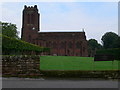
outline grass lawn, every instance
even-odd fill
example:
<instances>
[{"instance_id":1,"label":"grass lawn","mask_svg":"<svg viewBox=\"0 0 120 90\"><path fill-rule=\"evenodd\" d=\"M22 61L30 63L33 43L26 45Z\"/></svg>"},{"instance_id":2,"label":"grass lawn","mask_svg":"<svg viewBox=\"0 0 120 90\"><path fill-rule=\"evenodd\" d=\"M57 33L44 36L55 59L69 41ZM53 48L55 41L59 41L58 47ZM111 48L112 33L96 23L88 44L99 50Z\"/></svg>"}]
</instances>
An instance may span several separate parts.
<instances>
[{"instance_id":1,"label":"grass lawn","mask_svg":"<svg viewBox=\"0 0 120 90\"><path fill-rule=\"evenodd\" d=\"M120 61L115 60L115 62L114 60L112 64L112 61L100 61L94 62L94 58L90 57L85 57L69 56L40 56L40 69L43 70L118 70L118 64Z\"/></svg>"}]
</instances>

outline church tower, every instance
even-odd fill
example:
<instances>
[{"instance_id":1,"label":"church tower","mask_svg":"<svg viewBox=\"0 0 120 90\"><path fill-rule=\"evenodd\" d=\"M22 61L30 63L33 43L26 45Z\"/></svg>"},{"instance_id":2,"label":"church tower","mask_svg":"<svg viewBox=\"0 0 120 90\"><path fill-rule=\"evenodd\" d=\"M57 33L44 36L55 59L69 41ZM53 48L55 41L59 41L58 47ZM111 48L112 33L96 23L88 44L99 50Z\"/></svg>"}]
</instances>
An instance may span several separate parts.
<instances>
[{"instance_id":1,"label":"church tower","mask_svg":"<svg viewBox=\"0 0 120 90\"><path fill-rule=\"evenodd\" d=\"M39 25L39 15L37 7L37 5L33 6L35 7L31 6L32 7L28 6L27 8L26 4L24 7L22 19L22 32L21 36L22 40L23 40L30 43L34 43L34 40L38 37Z\"/></svg>"}]
</instances>

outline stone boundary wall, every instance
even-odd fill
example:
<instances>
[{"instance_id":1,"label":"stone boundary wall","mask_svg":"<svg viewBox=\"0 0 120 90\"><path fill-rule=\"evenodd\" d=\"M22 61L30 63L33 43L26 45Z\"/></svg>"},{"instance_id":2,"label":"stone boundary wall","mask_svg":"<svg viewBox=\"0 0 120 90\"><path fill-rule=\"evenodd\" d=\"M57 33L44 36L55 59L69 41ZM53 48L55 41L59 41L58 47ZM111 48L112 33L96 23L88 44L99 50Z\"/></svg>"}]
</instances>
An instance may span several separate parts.
<instances>
[{"instance_id":1,"label":"stone boundary wall","mask_svg":"<svg viewBox=\"0 0 120 90\"><path fill-rule=\"evenodd\" d=\"M4 76L8 76L12 77L10 76L21 77L26 77L39 76L40 74L40 56L36 56L38 55L34 56L23 55L11 56L3 55L2 58L2 74L3 78Z\"/></svg>"},{"instance_id":2,"label":"stone boundary wall","mask_svg":"<svg viewBox=\"0 0 120 90\"><path fill-rule=\"evenodd\" d=\"M89 78L94 79L92 78L101 79L120 79L120 70L98 70L94 71L93 69L93 71L89 71L88 69L88 71L76 70L64 70L66 71L62 70L51 70L53 71L49 70L41 70L41 72L44 76L48 77L61 78Z\"/></svg>"}]
</instances>

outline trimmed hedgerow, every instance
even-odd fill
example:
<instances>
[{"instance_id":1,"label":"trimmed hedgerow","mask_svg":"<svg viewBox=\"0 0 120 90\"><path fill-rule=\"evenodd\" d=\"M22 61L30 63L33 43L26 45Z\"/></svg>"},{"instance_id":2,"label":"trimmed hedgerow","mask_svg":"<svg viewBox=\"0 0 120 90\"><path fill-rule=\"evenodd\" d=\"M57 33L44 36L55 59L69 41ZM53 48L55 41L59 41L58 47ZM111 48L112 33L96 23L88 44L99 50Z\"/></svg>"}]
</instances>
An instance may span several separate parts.
<instances>
[{"instance_id":1,"label":"trimmed hedgerow","mask_svg":"<svg viewBox=\"0 0 120 90\"><path fill-rule=\"evenodd\" d=\"M115 58L113 59L120 60L120 48L113 48L109 49L104 49L98 50L97 49L96 54L103 54L101 55L106 54L113 55L114 57Z\"/></svg>"},{"instance_id":2,"label":"trimmed hedgerow","mask_svg":"<svg viewBox=\"0 0 120 90\"><path fill-rule=\"evenodd\" d=\"M29 43L21 40L19 40L12 38L9 37L4 35L0 35L1 38L2 36L2 48L3 50L7 50L10 51L8 50L22 51L29 51L42 52L46 52L50 50L49 48L40 47L40 46Z\"/></svg>"}]
</instances>

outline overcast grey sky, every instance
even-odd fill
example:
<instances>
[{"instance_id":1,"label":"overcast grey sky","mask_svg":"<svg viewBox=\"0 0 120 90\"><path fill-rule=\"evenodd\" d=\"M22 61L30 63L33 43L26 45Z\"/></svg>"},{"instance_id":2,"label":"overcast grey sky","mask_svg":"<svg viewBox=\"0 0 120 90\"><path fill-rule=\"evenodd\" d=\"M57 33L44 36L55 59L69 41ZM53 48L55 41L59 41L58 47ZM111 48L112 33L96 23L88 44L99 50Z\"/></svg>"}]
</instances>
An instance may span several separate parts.
<instances>
[{"instance_id":1,"label":"overcast grey sky","mask_svg":"<svg viewBox=\"0 0 120 90\"><path fill-rule=\"evenodd\" d=\"M92 38L98 40L100 44L101 40L101 38L104 33L112 31L113 32L118 33L118 3L116 2L6 2L2 3L2 20L0 20L0 21L5 22L16 24L18 28L17 30L20 32L19 36L21 36L22 18L22 11L24 7L24 5L31 6L37 5L41 16L41 31L44 32L48 32L52 31L56 32L63 31L82 31L82 27L83 29L84 27L87 39L87 40Z\"/></svg>"}]
</instances>

